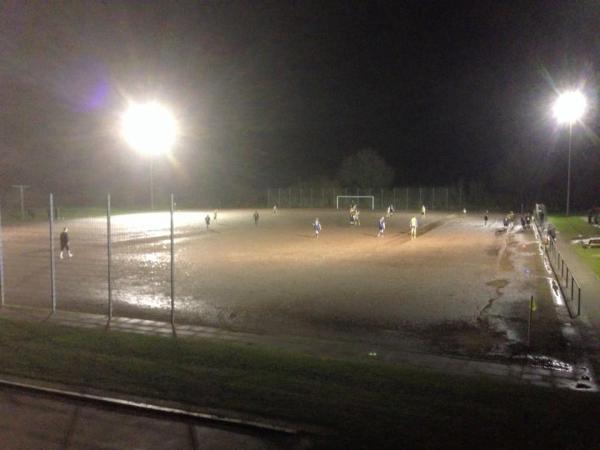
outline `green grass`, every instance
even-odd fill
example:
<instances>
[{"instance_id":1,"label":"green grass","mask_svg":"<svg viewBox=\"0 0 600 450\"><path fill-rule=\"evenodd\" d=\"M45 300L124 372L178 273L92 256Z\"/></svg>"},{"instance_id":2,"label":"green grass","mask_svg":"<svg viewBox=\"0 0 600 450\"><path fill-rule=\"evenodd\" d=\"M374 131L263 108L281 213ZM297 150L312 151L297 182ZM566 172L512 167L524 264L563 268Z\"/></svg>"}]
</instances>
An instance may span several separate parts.
<instances>
[{"instance_id":1,"label":"green grass","mask_svg":"<svg viewBox=\"0 0 600 450\"><path fill-rule=\"evenodd\" d=\"M600 236L600 229L595 227L588 223L580 217L576 216L564 217L566 216L550 216L549 221L553 224L560 233L562 238L567 241L581 237L586 238ZM575 252L596 275L600 276L600 248L584 248L581 246L575 246Z\"/></svg>"},{"instance_id":2,"label":"green grass","mask_svg":"<svg viewBox=\"0 0 600 450\"><path fill-rule=\"evenodd\" d=\"M324 359L257 346L206 339L170 338L71 328L45 323L34 323L0 319L0 373L176 401L194 406L219 408L329 427L339 433L323 445L350 448L429 448L476 447L485 448L522 446L526 442L536 442L535 446L560 447L561 442L579 442L590 448L599 443L597 421L600 411L598 397L589 393L569 392L501 383L485 378L451 376L429 371L402 368L375 361L349 362Z\"/></svg>"},{"instance_id":3,"label":"green grass","mask_svg":"<svg viewBox=\"0 0 600 450\"><path fill-rule=\"evenodd\" d=\"M557 215L548 216L549 221L554 225L564 238L570 240L578 237L579 236L585 237L600 236L600 229L595 227L590 224L580 216L569 216L569 217Z\"/></svg>"}]
</instances>

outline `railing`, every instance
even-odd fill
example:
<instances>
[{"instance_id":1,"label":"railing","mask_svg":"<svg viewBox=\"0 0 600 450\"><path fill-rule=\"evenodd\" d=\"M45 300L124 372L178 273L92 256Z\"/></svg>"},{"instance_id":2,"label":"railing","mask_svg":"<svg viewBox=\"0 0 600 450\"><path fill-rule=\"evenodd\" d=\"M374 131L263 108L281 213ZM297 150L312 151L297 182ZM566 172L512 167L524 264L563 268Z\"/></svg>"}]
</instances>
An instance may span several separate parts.
<instances>
[{"instance_id":1,"label":"railing","mask_svg":"<svg viewBox=\"0 0 600 450\"><path fill-rule=\"evenodd\" d=\"M571 318L578 317L581 313L581 288L560 252L553 237L549 235L544 236L542 231L543 227L539 223L536 217L534 222L543 245L543 247L555 276L556 280L565 300L568 311Z\"/></svg>"}]
</instances>

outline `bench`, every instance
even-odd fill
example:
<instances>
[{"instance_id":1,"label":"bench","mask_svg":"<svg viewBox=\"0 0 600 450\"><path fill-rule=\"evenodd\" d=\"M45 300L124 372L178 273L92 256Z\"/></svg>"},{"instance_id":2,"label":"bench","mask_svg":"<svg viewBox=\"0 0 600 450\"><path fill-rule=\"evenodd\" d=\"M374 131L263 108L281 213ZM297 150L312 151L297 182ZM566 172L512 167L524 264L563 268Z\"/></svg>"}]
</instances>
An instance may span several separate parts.
<instances>
[{"instance_id":1,"label":"bench","mask_svg":"<svg viewBox=\"0 0 600 450\"><path fill-rule=\"evenodd\" d=\"M582 242L584 248L587 248L600 247L600 238L590 238L587 242L583 241Z\"/></svg>"}]
</instances>

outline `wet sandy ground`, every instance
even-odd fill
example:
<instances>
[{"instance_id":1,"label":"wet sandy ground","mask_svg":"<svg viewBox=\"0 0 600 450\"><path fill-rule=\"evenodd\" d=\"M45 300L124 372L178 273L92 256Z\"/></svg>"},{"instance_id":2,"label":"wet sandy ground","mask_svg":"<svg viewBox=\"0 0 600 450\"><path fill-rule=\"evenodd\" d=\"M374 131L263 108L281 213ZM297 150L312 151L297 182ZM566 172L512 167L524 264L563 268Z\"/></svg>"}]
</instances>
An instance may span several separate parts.
<instances>
[{"instance_id":1,"label":"wet sandy ground","mask_svg":"<svg viewBox=\"0 0 600 450\"><path fill-rule=\"evenodd\" d=\"M486 228L480 216L438 212L420 216L419 237L411 242L408 232L409 214L402 212L388 219L385 237L376 238L378 212L362 212L360 228L349 225L346 213L329 210L280 210L278 216L264 209L257 227L252 221L253 210L220 211L218 219L207 231L204 221L205 212L176 212L176 321L261 333L312 336L387 343L417 350L472 355L505 356L519 351L526 337L529 297L536 297L538 308L533 338L550 351L566 349L548 280L533 233L517 230L498 232L500 217L494 217ZM113 216L113 294L115 315L169 320L170 269L169 216L165 213ZM106 224L103 218L71 221L69 225L74 258L56 261L57 301L59 309L101 313L107 310L107 287ZM46 223L3 228L6 275L6 301L10 304L50 307L48 231ZM319 240L314 238L311 223L317 215L324 226ZM55 244L58 248L58 235L64 223L55 225Z\"/></svg>"}]
</instances>

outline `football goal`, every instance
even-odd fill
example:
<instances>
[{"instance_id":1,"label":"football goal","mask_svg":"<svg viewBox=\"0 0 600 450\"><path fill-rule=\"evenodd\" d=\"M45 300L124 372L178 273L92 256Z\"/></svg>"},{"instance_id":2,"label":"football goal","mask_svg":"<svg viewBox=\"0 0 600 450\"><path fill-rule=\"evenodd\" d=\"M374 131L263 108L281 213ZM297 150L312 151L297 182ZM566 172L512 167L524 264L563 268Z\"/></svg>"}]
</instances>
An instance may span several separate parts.
<instances>
[{"instance_id":1,"label":"football goal","mask_svg":"<svg viewBox=\"0 0 600 450\"><path fill-rule=\"evenodd\" d=\"M374 210L374 195L337 195L336 198L336 209L340 210L340 207L348 207L353 204L356 204L360 206L368 203L371 210Z\"/></svg>"}]
</instances>

